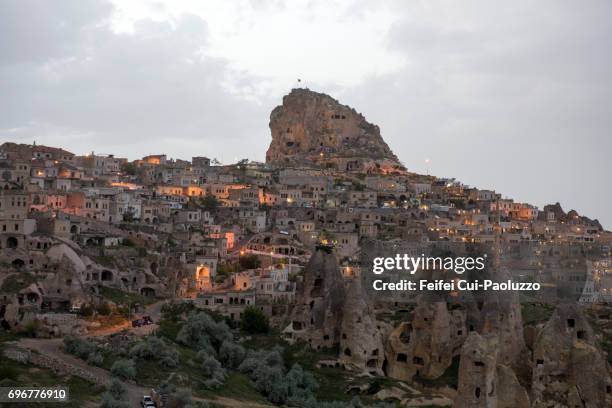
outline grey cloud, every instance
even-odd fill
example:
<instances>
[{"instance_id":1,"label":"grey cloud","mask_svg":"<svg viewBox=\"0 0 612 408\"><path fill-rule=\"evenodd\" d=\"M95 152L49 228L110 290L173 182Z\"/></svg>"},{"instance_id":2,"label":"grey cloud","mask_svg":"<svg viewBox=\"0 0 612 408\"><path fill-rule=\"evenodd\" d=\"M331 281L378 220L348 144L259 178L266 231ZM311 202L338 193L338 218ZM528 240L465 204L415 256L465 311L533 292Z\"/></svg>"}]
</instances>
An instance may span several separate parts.
<instances>
[{"instance_id":1,"label":"grey cloud","mask_svg":"<svg viewBox=\"0 0 612 408\"><path fill-rule=\"evenodd\" d=\"M28 24L12 23L7 35L0 38L3 49L14 48L14 52L7 52L0 66L2 78L2 109L0 113L0 128L8 138L21 141L57 144L59 139L70 142L65 147L81 152L96 149L132 157L163 150L174 156L196 154L217 155L229 151L240 158L259 148L254 129L265 129L267 113L257 104L245 101L231 94L221 85L229 73L226 61L204 56L202 52L207 42L207 25L197 16L185 15L173 24L144 20L137 23L133 33L114 34L107 25L111 9L96 2L79 2L80 7L68 7L45 14L47 10L38 3L18 3L4 3L3 19L11 21L17 16ZM41 31L29 36L39 22ZM26 52L18 48L23 41L27 48Z\"/></svg>"},{"instance_id":2,"label":"grey cloud","mask_svg":"<svg viewBox=\"0 0 612 408\"><path fill-rule=\"evenodd\" d=\"M365 80L363 85L343 92L343 99L356 106L381 127L383 136L408 167L420 171L425 171L424 158L432 158L431 173L442 176L454 176L471 185L493 188L510 196L539 205L559 200L564 206L601 220L606 228L612 226L609 204L612 199L610 186L612 139L609 135L612 124L612 89L609 85L609 74L612 70L612 54L607 51L612 33L612 2L577 3L573 2L470 2L454 3L447 8L435 7L441 14L439 19L420 18L423 10L404 2L397 5L397 14L406 17L391 29L387 42L389 49L405 55L408 65L398 72Z\"/></svg>"},{"instance_id":3,"label":"grey cloud","mask_svg":"<svg viewBox=\"0 0 612 408\"><path fill-rule=\"evenodd\" d=\"M387 50L404 56L407 65L390 74L369 77L355 87L341 88L331 79L326 86L308 85L315 90L327 92L364 113L369 120L380 126L383 136L409 169L425 172L424 158L432 159L431 173L442 176L455 176L468 184L489 188L538 205L558 201L612 227L610 178L612 142L612 89L609 77L612 67L609 45L612 34L612 2L528 1L398 2L356 2L346 9L344 19L360 18L378 7L388 7L400 20L392 27L386 40ZM229 161L245 157L262 159L270 138L267 124L270 110L281 101L281 95L252 100L240 96L256 94L269 78L259 78L231 70L227 61L203 56L208 43L207 24L201 17L185 15L173 24L141 20L132 34L115 34L107 26L112 7L105 1L2 1L0 11L0 139L61 145L81 153L92 149L133 157L163 151L178 158L202 153ZM284 7L273 1L254 1L253 7ZM270 44L261 44L262 59L271 48ZM321 70L337 62L332 59L321 62ZM234 89L222 86L229 81Z\"/></svg>"}]
</instances>

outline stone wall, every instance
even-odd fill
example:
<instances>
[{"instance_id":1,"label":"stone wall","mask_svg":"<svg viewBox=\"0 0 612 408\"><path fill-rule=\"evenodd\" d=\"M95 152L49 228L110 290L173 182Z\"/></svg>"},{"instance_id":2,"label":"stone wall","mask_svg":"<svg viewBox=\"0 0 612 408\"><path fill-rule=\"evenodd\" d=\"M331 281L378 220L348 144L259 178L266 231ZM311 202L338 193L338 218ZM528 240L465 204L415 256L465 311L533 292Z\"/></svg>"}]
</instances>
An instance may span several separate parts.
<instances>
[{"instance_id":1,"label":"stone wall","mask_svg":"<svg viewBox=\"0 0 612 408\"><path fill-rule=\"evenodd\" d=\"M5 357L18 362L26 364L30 364L41 367L50 369L57 373L65 375L77 376L98 386L108 386L110 382L109 378L96 375L93 369L84 369L71 364L64 360L52 356L39 354L34 352L16 347L5 349L3 353Z\"/></svg>"}]
</instances>

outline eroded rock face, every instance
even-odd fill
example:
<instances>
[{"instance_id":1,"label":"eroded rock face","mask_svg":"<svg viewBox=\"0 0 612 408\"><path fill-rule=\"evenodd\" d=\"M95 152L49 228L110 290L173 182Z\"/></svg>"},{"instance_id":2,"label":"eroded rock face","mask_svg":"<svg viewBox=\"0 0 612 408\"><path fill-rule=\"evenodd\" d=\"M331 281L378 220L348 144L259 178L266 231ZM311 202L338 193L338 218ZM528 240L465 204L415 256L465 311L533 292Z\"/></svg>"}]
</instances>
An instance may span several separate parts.
<instances>
[{"instance_id":1,"label":"eroded rock face","mask_svg":"<svg viewBox=\"0 0 612 408\"><path fill-rule=\"evenodd\" d=\"M459 378L457 398L454 405L459 408L464 407L479 407L488 408L496 406L496 378L497 360L499 343L497 336L493 334L482 336L475 332L471 332L462 348L459 370Z\"/></svg>"},{"instance_id":2,"label":"eroded rock face","mask_svg":"<svg viewBox=\"0 0 612 408\"><path fill-rule=\"evenodd\" d=\"M324 248L317 248L308 263L304 270L304 282L298 289L296 297L296 305L291 315L291 323L283 332L285 338L290 341L305 341L313 348L330 347L339 344L341 323L345 299L345 294L343 278L339 270L336 257L331 250Z\"/></svg>"},{"instance_id":3,"label":"eroded rock face","mask_svg":"<svg viewBox=\"0 0 612 408\"><path fill-rule=\"evenodd\" d=\"M523 356L526 347L524 339L521 308L517 292L510 292L500 296L494 292L487 293L481 313L482 324L481 333L491 333L497 335L500 343L498 361L504 365L514 366L518 359ZM507 280L511 277L504 271L498 271L494 276L495 281L502 282Z\"/></svg>"},{"instance_id":4,"label":"eroded rock face","mask_svg":"<svg viewBox=\"0 0 612 408\"><path fill-rule=\"evenodd\" d=\"M418 375L424 378L433 379L442 375L447 368L451 365L453 357L457 354L466 335L466 327L465 312L459 309L450 311L448 310L446 301L434 301L430 299L420 301L415 311L411 323L402 323L389 335L387 352L388 356L388 375L395 378L405 380L411 380L413 376Z\"/></svg>"},{"instance_id":5,"label":"eroded rock face","mask_svg":"<svg viewBox=\"0 0 612 408\"><path fill-rule=\"evenodd\" d=\"M341 327L340 348L340 360L346 365L351 365L374 374L383 375L384 351L382 332L377 326L365 293L362 289L360 278L355 278L350 281L347 288Z\"/></svg>"},{"instance_id":6,"label":"eroded rock face","mask_svg":"<svg viewBox=\"0 0 612 408\"><path fill-rule=\"evenodd\" d=\"M498 387L497 408L530 408L530 400L527 392L521 385L514 371L510 367L503 365L497 365L497 381Z\"/></svg>"},{"instance_id":7,"label":"eroded rock face","mask_svg":"<svg viewBox=\"0 0 612 408\"><path fill-rule=\"evenodd\" d=\"M598 347L595 337L589 324L580 308L573 304L559 305L536 339L534 349L534 357L532 390L534 401L534 407L553 407L559 403L588 408L612 406L612 383L607 369L605 356Z\"/></svg>"},{"instance_id":8,"label":"eroded rock face","mask_svg":"<svg viewBox=\"0 0 612 408\"><path fill-rule=\"evenodd\" d=\"M476 332L471 332L462 348L459 369L459 381L457 395L454 406L458 408L529 408L530 404L528 394L520 384L514 372L510 367L499 363L500 353L499 355L500 345L498 336L494 334L481 335Z\"/></svg>"},{"instance_id":9,"label":"eroded rock face","mask_svg":"<svg viewBox=\"0 0 612 408\"><path fill-rule=\"evenodd\" d=\"M350 279L346 283L340 272L336 256L331 248L317 247L304 271L304 282L298 289L295 306L291 314L291 322L282 333L288 342L305 341L313 349L338 347L340 352L338 364L344 367L383 376L383 367L385 359L383 333L387 328L381 328L375 318L366 293L363 289L359 278Z\"/></svg>"},{"instance_id":10,"label":"eroded rock face","mask_svg":"<svg viewBox=\"0 0 612 408\"><path fill-rule=\"evenodd\" d=\"M304 163L330 165L340 170L377 170L388 171L399 170L401 166L397 158L382 138L378 126L367 122L363 116L350 107L341 104L330 96L305 89L294 89L283 98L283 104L273 110L270 117L270 125L272 140L266 155L266 161L273 164Z\"/></svg>"}]
</instances>

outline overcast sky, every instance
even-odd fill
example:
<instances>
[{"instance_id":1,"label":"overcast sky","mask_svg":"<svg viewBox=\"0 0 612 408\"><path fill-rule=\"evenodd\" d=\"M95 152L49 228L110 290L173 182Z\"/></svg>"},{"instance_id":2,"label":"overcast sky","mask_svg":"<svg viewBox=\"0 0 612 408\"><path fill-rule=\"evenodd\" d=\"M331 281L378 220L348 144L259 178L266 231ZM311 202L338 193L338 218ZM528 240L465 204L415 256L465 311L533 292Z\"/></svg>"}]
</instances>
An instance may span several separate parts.
<instances>
[{"instance_id":1,"label":"overcast sky","mask_svg":"<svg viewBox=\"0 0 612 408\"><path fill-rule=\"evenodd\" d=\"M245 157L263 161L270 140L269 113L300 77L308 88L327 93L352 106L380 126L383 137L410 171L427 172L426 158L432 175L455 177L469 185L494 189L508 196L540 206L560 201L566 211L572 207L612 228L612 80L612 1L388 1L164 0L160 1L0 0L0 140L61 146L78 154L93 151L131 158L162 152L179 159L202 154L228 163Z\"/></svg>"}]
</instances>

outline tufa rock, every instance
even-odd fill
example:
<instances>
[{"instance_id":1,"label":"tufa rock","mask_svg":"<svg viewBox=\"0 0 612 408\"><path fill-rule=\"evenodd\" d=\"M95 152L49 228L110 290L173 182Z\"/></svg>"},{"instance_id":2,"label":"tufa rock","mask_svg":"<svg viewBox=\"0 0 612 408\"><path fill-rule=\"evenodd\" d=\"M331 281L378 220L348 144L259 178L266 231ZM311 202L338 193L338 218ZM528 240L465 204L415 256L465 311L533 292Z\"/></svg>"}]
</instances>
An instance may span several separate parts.
<instances>
[{"instance_id":1,"label":"tufa rock","mask_svg":"<svg viewBox=\"0 0 612 408\"><path fill-rule=\"evenodd\" d=\"M272 164L315 164L342 170L354 170L374 172L399 172L405 169L382 138L378 126L370 123L360 114L350 107L341 104L330 96L305 89L294 89L283 98L283 104L272 111L269 124L271 131L272 140L266 154L266 162Z\"/></svg>"},{"instance_id":2,"label":"tufa rock","mask_svg":"<svg viewBox=\"0 0 612 408\"><path fill-rule=\"evenodd\" d=\"M284 337L288 342L305 341L313 348L330 347L339 344L340 332L345 295L343 278L339 269L337 260L331 249L319 246L314 252L304 270L304 281L298 289L296 296L296 304L291 314L291 323L283 332Z\"/></svg>"},{"instance_id":3,"label":"tufa rock","mask_svg":"<svg viewBox=\"0 0 612 408\"><path fill-rule=\"evenodd\" d=\"M410 380L416 375L428 379L435 379L442 375L452 363L452 359L458 353L467 333L466 328L465 312L461 310L448 310L446 301L420 298L419 303L414 311L411 323L404 322L392 331L388 338L387 345L387 356L388 360L387 371L389 376L395 378L403 380Z\"/></svg>"},{"instance_id":4,"label":"tufa rock","mask_svg":"<svg viewBox=\"0 0 612 408\"><path fill-rule=\"evenodd\" d=\"M481 335L476 332L471 332L462 348L459 369L459 377L458 390L454 407L459 408L529 408L530 404L527 392L520 384L513 370L509 367L499 362L499 356L500 345L498 336L494 334Z\"/></svg>"},{"instance_id":5,"label":"tufa rock","mask_svg":"<svg viewBox=\"0 0 612 408\"><path fill-rule=\"evenodd\" d=\"M539 334L535 342L533 357L534 361L532 377L532 391L534 402L534 407L553 407L560 403L587 408L612 406L612 385L604 353L599 349L593 332L581 309L575 304L563 304L558 306L549 320Z\"/></svg>"},{"instance_id":6,"label":"tufa rock","mask_svg":"<svg viewBox=\"0 0 612 408\"><path fill-rule=\"evenodd\" d=\"M341 327L340 350L340 360L346 365L353 366L361 370L367 371L374 375L383 375L384 354L383 337L381 331L373 317L366 293L362 288L360 278L352 278L347 288Z\"/></svg>"}]
</instances>

